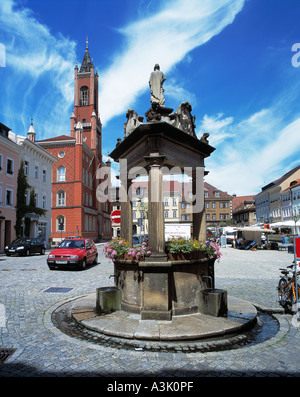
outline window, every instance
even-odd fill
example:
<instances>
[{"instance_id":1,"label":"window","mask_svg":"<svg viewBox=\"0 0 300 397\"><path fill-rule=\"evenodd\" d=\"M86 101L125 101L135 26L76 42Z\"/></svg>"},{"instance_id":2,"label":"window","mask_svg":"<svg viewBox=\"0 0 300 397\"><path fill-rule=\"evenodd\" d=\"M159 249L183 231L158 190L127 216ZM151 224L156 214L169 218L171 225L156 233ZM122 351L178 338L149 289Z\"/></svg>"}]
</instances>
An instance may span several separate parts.
<instances>
[{"instance_id":1,"label":"window","mask_svg":"<svg viewBox=\"0 0 300 397\"><path fill-rule=\"evenodd\" d=\"M43 196L42 199L42 209L46 209L46 196Z\"/></svg>"},{"instance_id":2,"label":"window","mask_svg":"<svg viewBox=\"0 0 300 397\"><path fill-rule=\"evenodd\" d=\"M84 86L80 88L80 106L87 106L89 104L88 97L89 91L87 86Z\"/></svg>"},{"instance_id":3,"label":"window","mask_svg":"<svg viewBox=\"0 0 300 397\"><path fill-rule=\"evenodd\" d=\"M57 206L65 206L65 192L61 190L59 192L58 190L57 197Z\"/></svg>"},{"instance_id":4,"label":"window","mask_svg":"<svg viewBox=\"0 0 300 397\"><path fill-rule=\"evenodd\" d=\"M206 204L206 205L207 210L210 206L208 201Z\"/></svg>"},{"instance_id":5,"label":"window","mask_svg":"<svg viewBox=\"0 0 300 397\"><path fill-rule=\"evenodd\" d=\"M28 177L29 173L29 161L24 161L24 171L25 175L27 175Z\"/></svg>"},{"instance_id":6,"label":"window","mask_svg":"<svg viewBox=\"0 0 300 397\"><path fill-rule=\"evenodd\" d=\"M215 192L215 197L220 197L220 192L216 191Z\"/></svg>"},{"instance_id":7,"label":"window","mask_svg":"<svg viewBox=\"0 0 300 397\"><path fill-rule=\"evenodd\" d=\"M35 166L34 174L34 178L37 179L39 179L39 167L37 166Z\"/></svg>"},{"instance_id":8,"label":"window","mask_svg":"<svg viewBox=\"0 0 300 397\"><path fill-rule=\"evenodd\" d=\"M2 204L2 186L0 186L0 204Z\"/></svg>"},{"instance_id":9,"label":"window","mask_svg":"<svg viewBox=\"0 0 300 397\"><path fill-rule=\"evenodd\" d=\"M3 156L4 155L0 154L0 173L3 169Z\"/></svg>"},{"instance_id":10,"label":"window","mask_svg":"<svg viewBox=\"0 0 300 397\"><path fill-rule=\"evenodd\" d=\"M60 182L64 181L66 180L65 173L66 175L66 170L64 166L60 166L59 168L58 166L57 173L57 181Z\"/></svg>"},{"instance_id":11,"label":"window","mask_svg":"<svg viewBox=\"0 0 300 397\"><path fill-rule=\"evenodd\" d=\"M164 215L166 219L167 218L169 217L169 212L168 211L164 211Z\"/></svg>"},{"instance_id":12,"label":"window","mask_svg":"<svg viewBox=\"0 0 300 397\"><path fill-rule=\"evenodd\" d=\"M34 198L34 202L36 207L40 206L39 205L39 200L38 193L35 193Z\"/></svg>"},{"instance_id":13,"label":"window","mask_svg":"<svg viewBox=\"0 0 300 397\"><path fill-rule=\"evenodd\" d=\"M48 181L46 179L46 171L44 168L42 176L43 182L44 182Z\"/></svg>"},{"instance_id":14,"label":"window","mask_svg":"<svg viewBox=\"0 0 300 397\"><path fill-rule=\"evenodd\" d=\"M216 208L216 202L212 202L212 208Z\"/></svg>"},{"instance_id":15,"label":"window","mask_svg":"<svg viewBox=\"0 0 300 397\"><path fill-rule=\"evenodd\" d=\"M6 205L11 206L13 205L13 191L9 189L6 189L5 202Z\"/></svg>"},{"instance_id":16,"label":"window","mask_svg":"<svg viewBox=\"0 0 300 397\"><path fill-rule=\"evenodd\" d=\"M177 212L175 209L173 212L173 218L177 218Z\"/></svg>"},{"instance_id":17,"label":"window","mask_svg":"<svg viewBox=\"0 0 300 397\"><path fill-rule=\"evenodd\" d=\"M13 175L14 169L14 161L12 159L8 158L7 157L6 168L6 173L12 175Z\"/></svg>"},{"instance_id":18,"label":"window","mask_svg":"<svg viewBox=\"0 0 300 397\"><path fill-rule=\"evenodd\" d=\"M65 220L64 216L61 215L57 217L56 222L56 230L59 231L65 231Z\"/></svg>"}]
</instances>

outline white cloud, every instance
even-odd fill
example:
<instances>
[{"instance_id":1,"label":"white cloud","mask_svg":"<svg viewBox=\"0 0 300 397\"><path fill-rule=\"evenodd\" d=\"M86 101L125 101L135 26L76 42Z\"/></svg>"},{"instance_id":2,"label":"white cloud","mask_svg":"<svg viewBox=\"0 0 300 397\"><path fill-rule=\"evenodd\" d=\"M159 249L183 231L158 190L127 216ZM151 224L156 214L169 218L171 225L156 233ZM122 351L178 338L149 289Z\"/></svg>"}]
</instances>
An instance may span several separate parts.
<instances>
[{"instance_id":1,"label":"white cloud","mask_svg":"<svg viewBox=\"0 0 300 397\"><path fill-rule=\"evenodd\" d=\"M232 23L235 17L241 10L244 4L244 0L178 0L170 2L166 2L166 6L155 14L130 25L119 31L126 38L126 47L123 52L118 54L109 69L101 73L100 90L101 117L104 125L113 117L122 113L134 104L135 98L147 88L149 77L155 64L159 63L162 71L166 74L175 64L183 59L191 50L205 43L218 34L227 26Z\"/></svg>"},{"instance_id":2,"label":"white cloud","mask_svg":"<svg viewBox=\"0 0 300 397\"><path fill-rule=\"evenodd\" d=\"M5 0L0 3L0 20L1 32L6 48L6 67L9 77L4 88L7 92L7 98L12 99L5 102L3 113L9 115L15 112L18 107L19 112L18 117L24 120L24 130L28 129L31 116L40 120L39 126L43 126L43 133L52 134L61 133L60 126L70 124L64 115L69 113L73 100L73 91L74 67L76 56L75 51L76 43L60 35L54 36L45 25L41 24L34 16L31 10L27 8L17 9L13 0ZM35 109L33 115L31 108ZM25 131L17 131L21 134ZM31 102L34 98L35 103Z\"/></svg>"},{"instance_id":3,"label":"white cloud","mask_svg":"<svg viewBox=\"0 0 300 397\"><path fill-rule=\"evenodd\" d=\"M211 116L205 115L200 125L199 129L197 133L199 140L203 134L208 132L210 134L209 141L212 146L215 146L219 144L229 137L233 136L232 132L231 132L229 127L233 122L233 117L227 117L222 120L223 114L219 114L215 116Z\"/></svg>"},{"instance_id":4,"label":"white cloud","mask_svg":"<svg viewBox=\"0 0 300 397\"><path fill-rule=\"evenodd\" d=\"M203 123L216 128L212 132L212 138L215 132L219 141L216 150L206 162L206 167L210 171L206 180L213 185L232 194L245 195L258 193L261 187L284 174L295 166L300 164L300 159L294 162L294 157L298 156L300 144L300 117L287 124L278 114L276 104L274 107L260 111L239 122L235 122L229 117L221 119L220 115L210 117L206 116Z\"/></svg>"}]
</instances>

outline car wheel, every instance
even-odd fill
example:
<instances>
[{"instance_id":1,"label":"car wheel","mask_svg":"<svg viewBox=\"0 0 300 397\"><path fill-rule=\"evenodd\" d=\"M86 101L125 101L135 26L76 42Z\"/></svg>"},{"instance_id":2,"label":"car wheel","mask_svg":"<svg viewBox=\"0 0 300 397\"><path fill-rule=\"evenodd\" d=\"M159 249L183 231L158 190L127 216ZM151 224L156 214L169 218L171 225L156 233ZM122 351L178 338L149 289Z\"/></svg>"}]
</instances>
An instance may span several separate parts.
<instances>
[{"instance_id":1,"label":"car wheel","mask_svg":"<svg viewBox=\"0 0 300 397\"><path fill-rule=\"evenodd\" d=\"M45 254L45 249L46 248L42 247L40 254L43 255Z\"/></svg>"},{"instance_id":2,"label":"car wheel","mask_svg":"<svg viewBox=\"0 0 300 397\"><path fill-rule=\"evenodd\" d=\"M84 258L81 265L81 269L85 269L86 267L86 258Z\"/></svg>"}]
</instances>

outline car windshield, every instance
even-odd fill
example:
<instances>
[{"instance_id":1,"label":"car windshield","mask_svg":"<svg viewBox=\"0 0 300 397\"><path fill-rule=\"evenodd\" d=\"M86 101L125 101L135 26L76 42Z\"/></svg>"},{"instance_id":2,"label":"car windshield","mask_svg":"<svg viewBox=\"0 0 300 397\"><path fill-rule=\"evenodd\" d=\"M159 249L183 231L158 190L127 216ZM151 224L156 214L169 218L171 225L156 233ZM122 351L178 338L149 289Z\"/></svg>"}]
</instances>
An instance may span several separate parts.
<instances>
[{"instance_id":1,"label":"car windshield","mask_svg":"<svg viewBox=\"0 0 300 397\"><path fill-rule=\"evenodd\" d=\"M85 247L85 241L83 240L64 240L59 246L58 248L79 249L84 249Z\"/></svg>"},{"instance_id":2,"label":"car windshield","mask_svg":"<svg viewBox=\"0 0 300 397\"><path fill-rule=\"evenodd\" d=\"M32 240L24 238L20 238L15 240L14 239L13 244L26 244L24 243L29 242Z\"/></svg>"}]
</instances>

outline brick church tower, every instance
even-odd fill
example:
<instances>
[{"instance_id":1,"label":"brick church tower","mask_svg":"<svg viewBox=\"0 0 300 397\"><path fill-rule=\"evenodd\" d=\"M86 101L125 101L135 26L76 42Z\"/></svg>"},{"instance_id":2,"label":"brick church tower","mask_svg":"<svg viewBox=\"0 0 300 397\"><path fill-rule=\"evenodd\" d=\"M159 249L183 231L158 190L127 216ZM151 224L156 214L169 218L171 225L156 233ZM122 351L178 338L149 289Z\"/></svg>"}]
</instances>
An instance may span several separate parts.
<instances>
[{"instance_id":1,"label":"brick church tower","mask_svg":"<svg viewBox=\"0 0 300 397\"><path fill-rule=\"evenodd\" d=\"M98 75L91 60L88 47L88 42L86 42L86 49L80 69L75 65L74 104L74 108L70 120L70 135L62 135L52 138L39 141L37 143L56 157L59 161L53 165L52 198L52 235L53 244L58 244L65 236L78 235L97 241L101 238L107 239L111 238L111 223L110 218L111 206L109 202L102 203L98 202L96 195L97 186L101 181L97 179L97 171L100 167L110 165L102 163L102 127L98 110Z\"/></svg>"}]
</instances>

